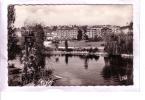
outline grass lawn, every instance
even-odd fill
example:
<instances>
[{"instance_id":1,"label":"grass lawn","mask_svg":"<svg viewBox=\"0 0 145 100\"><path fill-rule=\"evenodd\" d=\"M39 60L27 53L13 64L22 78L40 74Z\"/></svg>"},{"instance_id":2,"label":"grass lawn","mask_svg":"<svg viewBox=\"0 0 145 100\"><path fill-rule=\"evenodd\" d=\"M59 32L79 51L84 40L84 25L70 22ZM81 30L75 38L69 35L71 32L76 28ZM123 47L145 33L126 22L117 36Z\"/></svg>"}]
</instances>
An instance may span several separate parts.
<instances>
[{"instance_id":1,"label":"grass lawn","mask_svg":"<svg viewBox=\"0 0 145 100\"><path fill-rule=\"evenodd\" d=\"M68 41L68 47L98 47L105 43L106 42L87 42L83 40L81 41ZM60 44L59 42L59 47L65 47L65 44L63 40Z\"/></svg>"}]
</instances>

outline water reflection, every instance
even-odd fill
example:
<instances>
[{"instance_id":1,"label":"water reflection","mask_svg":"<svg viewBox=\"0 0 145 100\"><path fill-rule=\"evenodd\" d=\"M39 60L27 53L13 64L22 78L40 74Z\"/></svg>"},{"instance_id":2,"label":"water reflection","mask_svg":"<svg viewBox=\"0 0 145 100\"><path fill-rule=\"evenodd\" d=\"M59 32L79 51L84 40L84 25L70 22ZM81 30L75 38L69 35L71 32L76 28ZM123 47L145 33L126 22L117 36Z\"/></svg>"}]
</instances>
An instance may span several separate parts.
<instances>
[{"instance_id":1,"label":"water reflection","mask_svg":"<svg viewBox=\"0 0 145 100\"><path fill-rule=\"evenodd\" d=\"M88 69L88 59L86 57L84 65L85 69Z\"/></svg>"},{"instance_id":2,"label":"water reflection","mask_svg":"<svg viewBox=\"0 0 145 100\"><path fill-rule=\"evenodd\" d=\"M68 64L68 61L69 55L65 55L65 63Z\"/></svg>"},{"instance_id":3,"label":"water reflection","mask_svg":"<svg viewBox=\"0 0 145 100\"><path fill-rule=\"evenodd\" d=\"M94 59L96 62L99 58L99 56L91 55L81 55L77 56L74 56L77 57L83 60L84 60L84 68L87 69L88 69L88 65L89 59L92 60ZM65 56L65 63L68 64L69 62L69 58L71 58L74 57L73 55L69 54L65 54L67 55L63 55L61 56ZM58 57L58 59L59 59L59 58ZM72 59L70 59L70 60L71 60Z\"/></svg>"},{"instance_id":4,"label":"water reflection","mask_svg":"<svg viewBox=\"0 0 145 100\"><path fill-rule=\"evenodd\" d=\"M45 55L43 59L42 60L41 64L46 66L43 66L38 69L30 74L27 74L23 75L24 74L16 70L17 73L11 73L11 69L15 70L13 68L9 68L9 84L14 85L25 85L33 82L33 85L40 85L41 82L46 83L44 82L49 82L47 81L52 79L50 79L50 75L52 76L57 75L63 77L55 82L53 85L56 86L73 86L71 85L79 86L77 85L86 86L106 85L132 85L133 83L133 59L125 59L118 56L112 57L107 57L91 55L74 56L69 54L67 55ZM15 77L20 77L22 76L22 80L19 80L20 82L16 84L15 82L18 81ZM20 62L18 57L17 61L19 61ZM16 63L15 66L18 67L19 65L16 66Z\"/></svg>"},{"instance_id":5,"label":"water reflection","mask_svg":"<svg viewBox=\"0 0 145 100\"><path fill-rule=\"evenodd\" d=\"M61 59L65 58L64 63L62 59L57 65L57 63L53 65L55 71L64 77L64 79L62 79L54 84L57 86L62 85L64 86L73 84L70 82L74 81L77 83L77 80L79 80L78 84L76 84L74 85L132 85L133 83L133 59L126 59L119 56L110 57L94 56L86 55L88 56L77 56L67 55L63 55L58 58ZM84 67L85 70L83 70L81 66L85 66ZM64 75L64 71L66 73L68 73L68 75ZM80 80L81 80L81 84L80 84ZM72 76L69 76L70 75Z\"/></svg>"},{"instance_id":6,"label":"water reflection","mask_svg":"<svg viewBox=\"0 0 145 100\"><path fill-rule=\"evenodd\" d=\"M131 59L127 59L119 57L104 57L105 65L101 73L103 77L106 81L108 80L112 80L116 82L119 82L120 85L132 85L133 83L133 77L132 72L133 74L133 67L132 69L133 64L133 60Z\"/></svg>"}]
</instances>

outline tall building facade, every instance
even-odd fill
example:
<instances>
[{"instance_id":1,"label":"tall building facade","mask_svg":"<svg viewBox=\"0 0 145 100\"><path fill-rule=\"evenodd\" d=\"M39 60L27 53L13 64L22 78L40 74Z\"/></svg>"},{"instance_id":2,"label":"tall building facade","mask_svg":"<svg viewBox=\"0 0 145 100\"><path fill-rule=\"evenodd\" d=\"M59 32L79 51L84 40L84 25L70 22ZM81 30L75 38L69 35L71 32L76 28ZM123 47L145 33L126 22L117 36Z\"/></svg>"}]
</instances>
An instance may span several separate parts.
<instances>
[{"instance_id":1,"label":"tall building facade","mask_svg":"<svg viewBox=\"0 0 145 100\"><path fill-rule=\"evenodd\" d=\"M113 33L118 34L122 31L121 30L119 26L103 25L97 25L95 26L87 26L85 30L85 32L81 27L81 26L57 26L58 27L54 30L51 30L53 29L49 27L45 28L44 29L45 34L46 38L51 40L55 39L64 40L70 40L77 39L78 31L80 29L81 29L83 34L87 35L88 39L96 39L94 38L99 37L103 38L104 36L105 35Z\"/></svg>"}]
</instances>

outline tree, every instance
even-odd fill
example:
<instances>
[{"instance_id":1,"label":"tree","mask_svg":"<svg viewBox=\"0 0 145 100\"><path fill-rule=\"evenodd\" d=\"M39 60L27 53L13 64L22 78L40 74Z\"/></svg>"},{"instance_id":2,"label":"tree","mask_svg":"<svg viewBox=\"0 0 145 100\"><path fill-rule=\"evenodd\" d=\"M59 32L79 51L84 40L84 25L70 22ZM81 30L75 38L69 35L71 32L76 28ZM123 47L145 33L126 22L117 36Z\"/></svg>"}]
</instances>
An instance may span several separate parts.
<instances>
[{"instance_id":1,"label":"tree","mask_svg":"<svg viewBox=\"0 0 145 100\"><path fill-rule=\"evenodd\" d=\"M42 66L40 67L44 67L44 56L43 58L44 46L43 44L44 40L44 33L43 26L41 24L37 24L33 27L34 37L35 35L34 39L35 37L35 43L34 44L36 45L34 45L36 49L36 54L37 62L39 67Z\"/></svg>"},{"instance_id":2,"label":"tree","mask_svg":"<svg viewBox=\"0 0 145 100\"><path fill-rule=\"evenodd\" d=\"M87 31L87 25L83 26L82 25L82 29L84 32L85 34Z\"/></svg>"},{"instance_id":3,"label":"tree","mask_svg":"<svg viewBox=\"0 0 145 100\"><path fill-rule=\"evenodd\" d=\"M129 25L130 30L134 29L133 28L133 22L131 21Z\"/></svg>"},{"instance_id":4,"label":"tree","mask_svg":"<svg viewBox=\"0 0 145 100\"><path fill-rule=\"evenodd\" d=\"M20 48L17 44L18 40L15 34L15 32L16 28L14 27L15 15L15 10L14 5L9 5L8 8L8 59L14 59L15 58L17 53L19 53Z\"/></svg>"},{"instance_id":5,"label":"tree","mask_svg":"<svg viewBox=\"0 0 145 100\"><path fill-rule=\"evenodd\" d=\"M82 31L80 28L78 31L77 40L82 40L82 34L83 36Z\"/></svg>"},{"instance_id":6,"label":"tree","mask_svg":"<svg viewBox=\"0 0 145 100\"><path fill-rule=\"evenodd\" d=\"M68 50L68 42L69 41L65 40L65 48L67 52Z\"/></svg>"},{"instance_id":7,"label":"tree","mask_svg":"<svg viewBox=\"0 0 145 100\"><path fill-rule=\"evenodd\" d=\"M102 41L103 40L102 37L101 37L97 35L95 35L94 40L95 41Z\"/></svg>"},{"instance_id":8,"label":"tree","mask_svg":"<svg viewBox=\"0 0 145 100\"><path fill-rule=\"evenodd\" d=\"M57 30L57 26L53 26L52 31L56 31Z\"/></svg>"}]
</instances>

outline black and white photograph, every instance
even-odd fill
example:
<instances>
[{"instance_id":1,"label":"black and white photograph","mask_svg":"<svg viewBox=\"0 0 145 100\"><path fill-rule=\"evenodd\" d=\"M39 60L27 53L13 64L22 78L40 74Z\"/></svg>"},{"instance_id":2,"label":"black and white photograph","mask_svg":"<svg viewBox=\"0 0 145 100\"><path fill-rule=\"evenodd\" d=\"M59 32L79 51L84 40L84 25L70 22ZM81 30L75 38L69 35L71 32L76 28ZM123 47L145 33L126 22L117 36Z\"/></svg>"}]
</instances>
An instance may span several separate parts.
<instances>
[{"instance_id":1,"label":"black and white photograph","mask_svg":"<svg viewBox=\"0 0 145 100\"><path fill-rule=\"evenodd\" d=\"M134 86L134 70L133 61L134 57L133 52L133 45L134 41L133 38L134 34L133 27L134 23L133 16L133 4L9 4L7 7L7 19L8 41L7 45L8 55L8 86L74 86Z\"/></svg>"}]
</instances>

